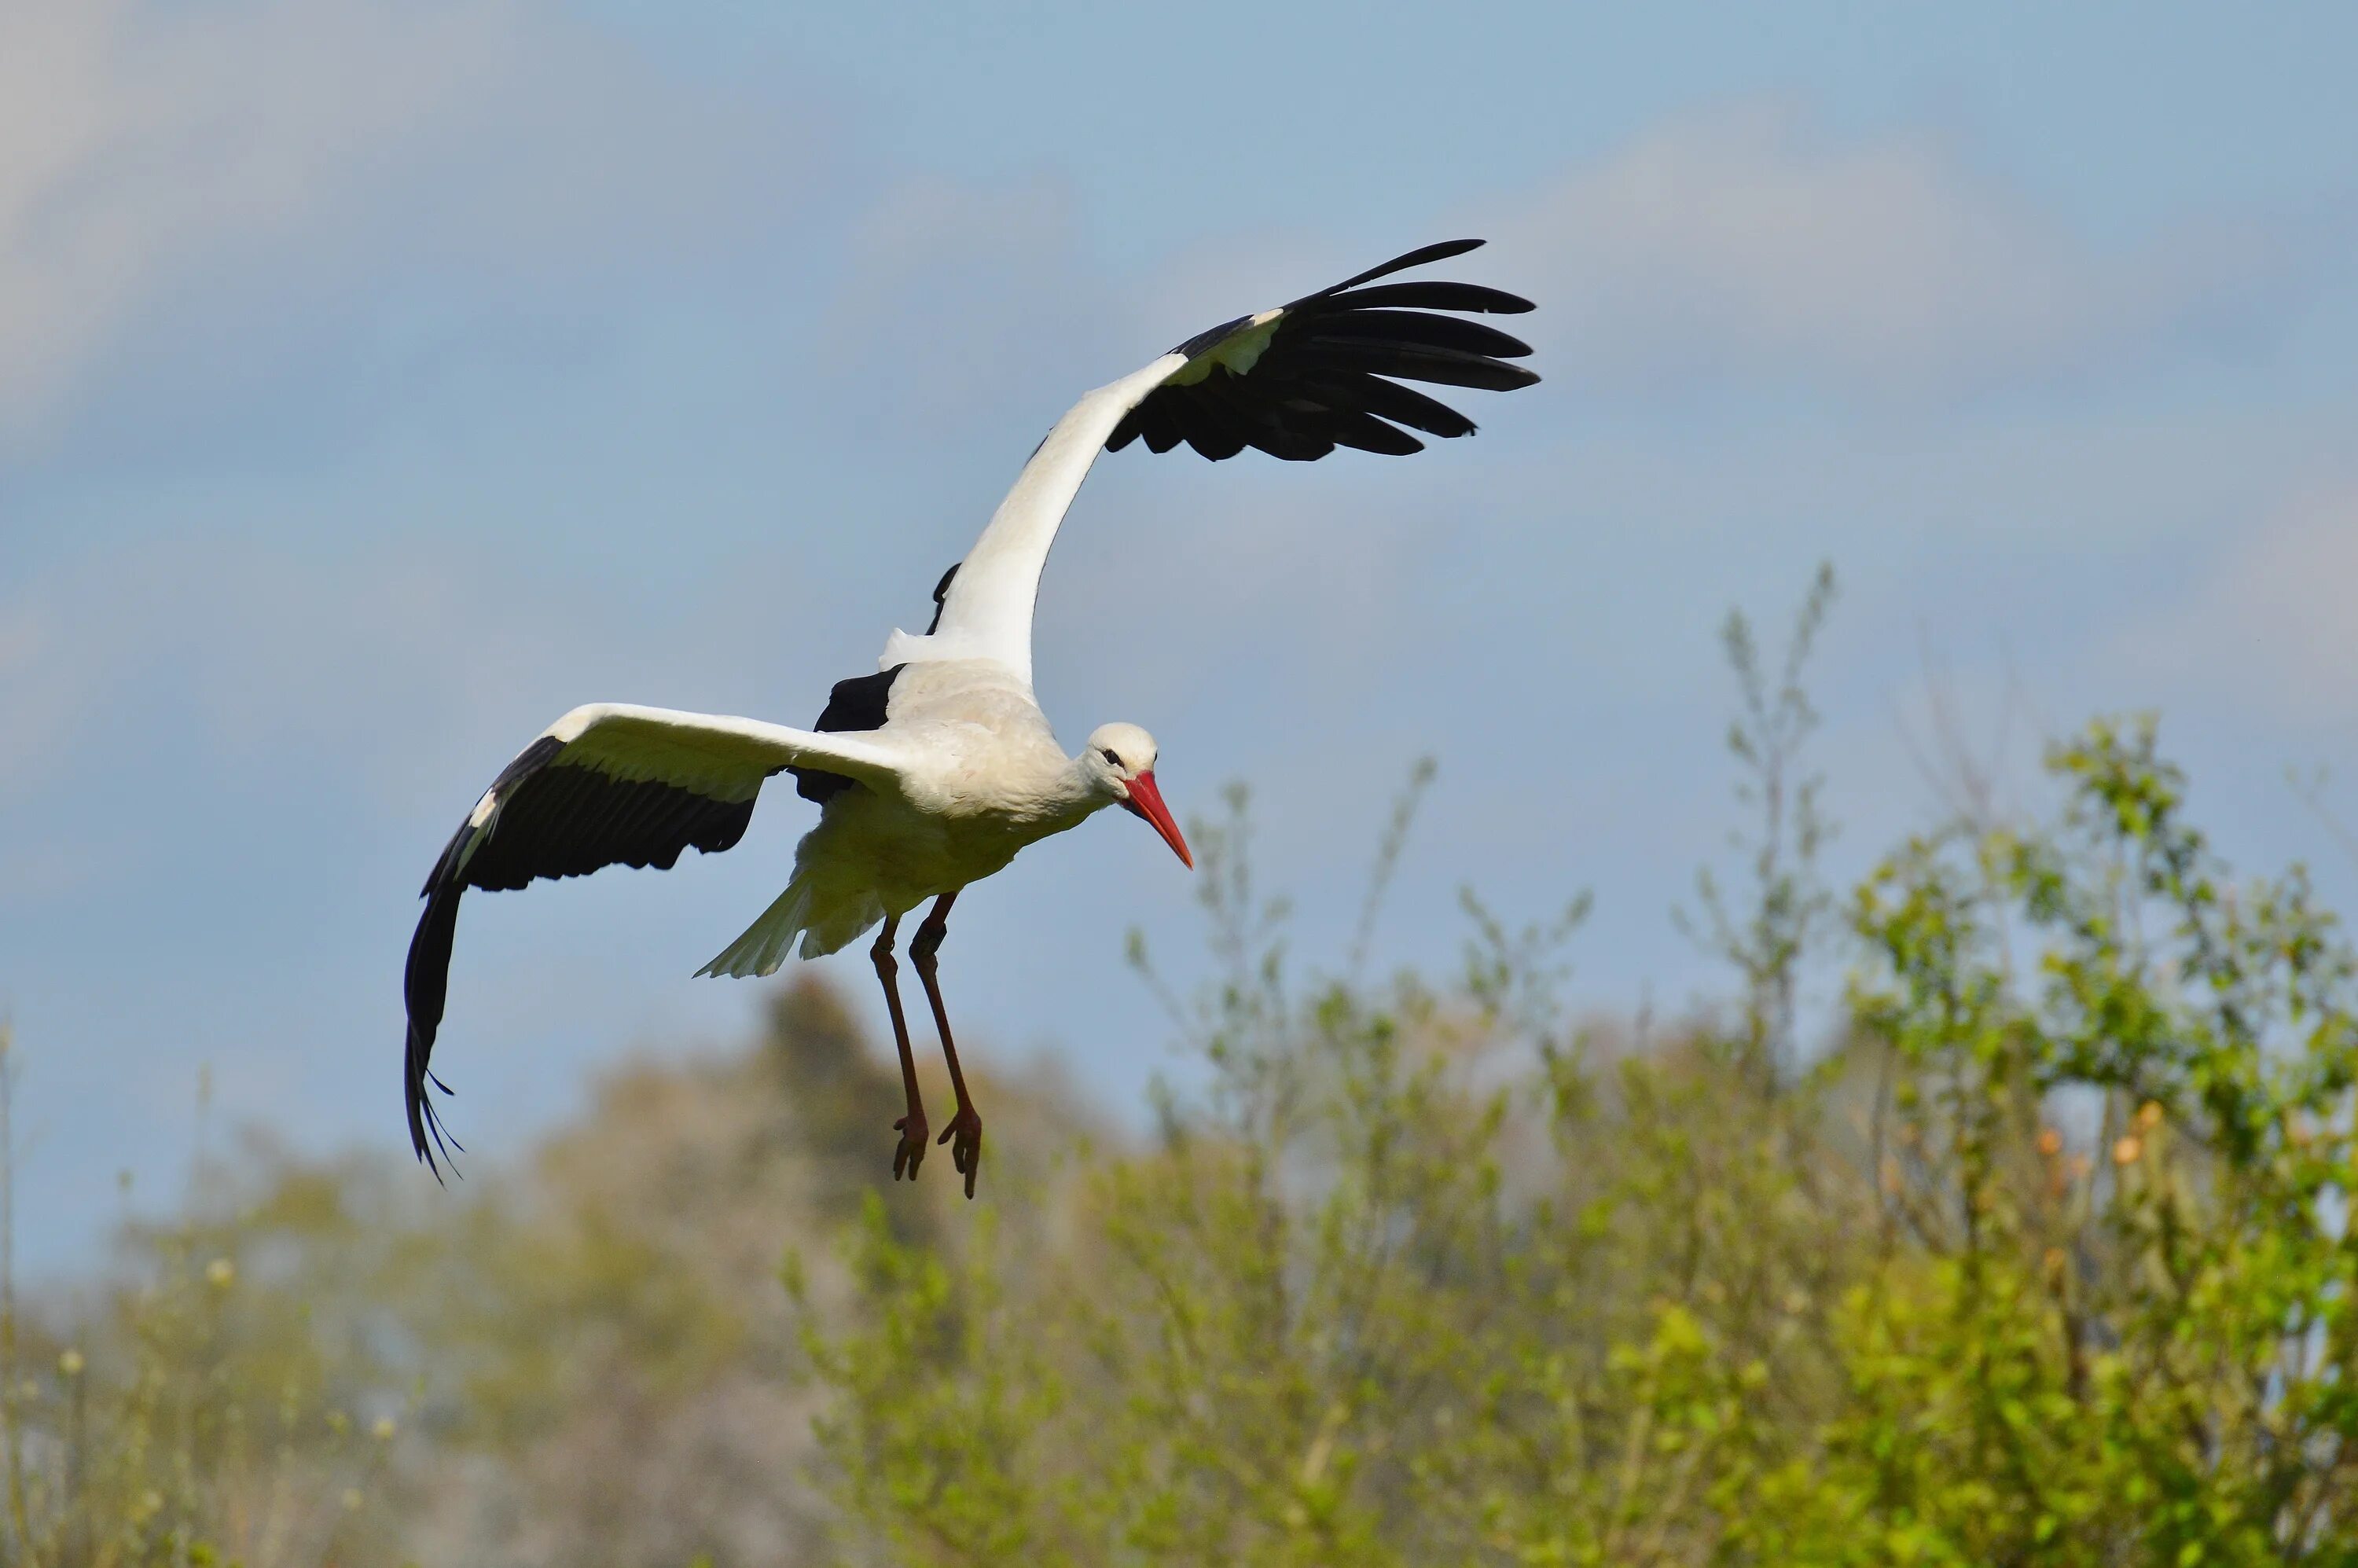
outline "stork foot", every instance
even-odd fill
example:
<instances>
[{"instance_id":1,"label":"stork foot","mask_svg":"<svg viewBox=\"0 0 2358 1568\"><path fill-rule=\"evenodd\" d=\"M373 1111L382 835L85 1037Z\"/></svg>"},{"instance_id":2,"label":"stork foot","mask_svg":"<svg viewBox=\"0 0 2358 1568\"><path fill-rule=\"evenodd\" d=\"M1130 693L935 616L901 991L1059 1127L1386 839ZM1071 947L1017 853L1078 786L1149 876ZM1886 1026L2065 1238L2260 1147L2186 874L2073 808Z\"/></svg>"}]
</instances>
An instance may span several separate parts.
<instances>
[{"instance_id":1,"label":"stork foot","mask_svg":"<svg viewBox=\"0 0 2358 1568\"><path fill-rule=\"evenodd\" d=\"M919 1167L927 1151L928 1123L922 1110L913 1110L892 1125L902 1134L894 1154L893 1168L894 1180L900 1180L904 1174L911 1182L916 1178Z\"/></svg>"},{"instance_id":2,"label":"stork foot","mask_svg":"<svg viewBox=\"0 0 2358 1568\"><path fill-rule=\"evenodd\" d=\"M974 1196L982 1136L982 1126L979 1116L970 1105L962 1104L936 1141L950 1144L955 1169L965 1176L965 1195L970 1201Z\"/></svg>"}]
</instances>

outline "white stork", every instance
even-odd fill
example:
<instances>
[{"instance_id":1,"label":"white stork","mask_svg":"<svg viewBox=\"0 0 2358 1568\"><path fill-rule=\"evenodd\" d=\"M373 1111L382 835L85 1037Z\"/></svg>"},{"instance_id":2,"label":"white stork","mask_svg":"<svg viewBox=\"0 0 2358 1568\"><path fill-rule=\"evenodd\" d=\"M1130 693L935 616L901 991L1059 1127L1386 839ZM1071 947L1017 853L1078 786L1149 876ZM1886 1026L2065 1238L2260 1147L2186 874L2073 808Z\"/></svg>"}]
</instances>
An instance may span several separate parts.
<instances>
[{"instance_id":1,"label":"white stork","mask_svg":"<svg viewBox=\"0 0 2358 1568\"><path fill-rule=\"evenodd\" d=\"M671 869L686 848L718 853L739 842L765 780L784 770L823 811L801 842L786 891L700 973L741 977L772 974L796 943L805 959L837 951L882 921L871 952L892 1023L906 1099L892 1170L914 1178L929 1137L897 983L893 945L902 916L934 900L909 948L931 1006L957 1103L944 1141L972 1197L982 1138L935 976L950 906L967 886L1004 868L1022 849L1117 804L1149 823L1186 865L1193 860L1155 783L1156 741L1134 723L1105 724L1067 757L1033 697L1030 633L1038 582L1061 520L1098 455L1141 438L1157 454L1184 442L1216 461L1253 447L1282 460L1315 460L1340 446L1399 456L1422 449L1408 428L1447 438L1473 433L1473 422L1401 380L1502 391L1534 384L1526 344L1491 327L1437 312L1520 313L1531 303L1491 287L1428 279L1365 287L1384 276L1473 250L1480 240L1431 244L1290 304L1221 324L1082 399L1047 433L971 550L935 588L936 615L923 636L893 631L874 674L838 683L814 730L633 705L595 703L568 711L525 748L484 791L434 866L406 964L406 1105L415 1152L437 1174L450 1148L427 1091L430 1054L443 1014L457 911L465 889L508 890L620 864Z\"/></svg>"}]
</instances>

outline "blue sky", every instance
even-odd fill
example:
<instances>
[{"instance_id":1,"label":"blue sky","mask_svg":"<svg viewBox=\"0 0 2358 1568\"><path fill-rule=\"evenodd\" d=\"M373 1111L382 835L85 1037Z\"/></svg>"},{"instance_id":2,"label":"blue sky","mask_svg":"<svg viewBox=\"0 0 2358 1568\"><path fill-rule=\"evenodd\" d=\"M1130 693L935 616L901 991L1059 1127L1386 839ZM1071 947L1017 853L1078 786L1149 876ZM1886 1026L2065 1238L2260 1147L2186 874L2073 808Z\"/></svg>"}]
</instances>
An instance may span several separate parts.
<instances>
[{"instance_id":1,"label":"blue sky","mask_svg":"<svg viewBox=\"0 0 2358 1568\"><path fill-rule=\"evenodd\" d=\"M125 1170L162 1195L186 1159L200 1064L228 1119L265 1119L304 1147L397 1141L398 976L420 879L450 826L507 755L568 706L609 697L806 720L962 552L1034 439L1073 397L1196 330L1442 236L1487 234L1462 273L1533 296L1542 388L1473 405L1485 433L1403 462L1110 458L1082 494L1043 592L1039 687L1068 742L1115 717L1153 728L1183 814L1238 777L1258 788L1268 880L1299 899L1305 952L1336 951L1391 789L1421 752L1443 772L1377 945L1379 962L1455 950L1460 881L1523 918L1593 888L1599 913L1575 951L1586 1005L1678 1007L1708 979L1666 915L1733 821L1715 746L1727 699L1713 632L1730 603L1778 620L1823 557L1845 583L1821 669L1824 765L1846 869L1937 807L1917 762L1936 686L2025 803L2037 742L2098 709L2157 706L2224 847L2261 866L2304 855L2346 896L2358 871L2285 783L2286 768L2329 767L2328 803L2358 819L2358 684L2344 652L2358 534L2358 120L2343 80L2358 22L2346 6L1566 7L908 5L19 0L0 16L0 992L24 1051L24 1248L38 1267L84 1257ZM469 903L445 1037L462 1139L513 1152L624 1054L732 1038L760 993L687 977L774 894L810 808L784 794L730 856ZM1169 1065L1162 1024L1119 957L1135 923L1186 973L1192 889L1152 837L1112 818L1043 847L961 905L944 979L979 1052L1058 1051L1111 1104Z\"/></svg>"}]
</instances>

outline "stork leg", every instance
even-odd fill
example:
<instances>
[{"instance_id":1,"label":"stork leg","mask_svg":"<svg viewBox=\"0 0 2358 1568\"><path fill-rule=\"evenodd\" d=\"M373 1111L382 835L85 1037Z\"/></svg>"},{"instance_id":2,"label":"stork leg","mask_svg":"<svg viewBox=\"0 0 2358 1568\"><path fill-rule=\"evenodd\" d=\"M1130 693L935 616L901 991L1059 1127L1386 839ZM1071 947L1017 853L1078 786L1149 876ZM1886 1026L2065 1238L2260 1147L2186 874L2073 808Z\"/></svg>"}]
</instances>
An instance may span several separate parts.
<instances>
[{"instance_id":1,"label":"stork leg","mask_svg":"<svg viewBox=\"0 0 2358 1568\"><path fill-rule=\"evenodd\" d=\"M957 1100L956 1113L938 1141L951 1143L955 1169L965 1176L965 1194L969 1200L974 1195L983 1126L968 1097L936 979L936 951L946 932L946 916L957 893L955 890L939 897L912 941L911 955L931 1005Z\"/></svg>"},{"instance_id":2,"label":"stork leg","mask_svg":"<svg viewBox=\"0 0 2358 1568\"><path fill-rule=\"evenodd\" d=\"M913 1182L926 1151L928 1127L920 1095L909 1034L897 986L897 962L892 952L899 915L888 915L871 951L871 958L884 992L896 1042L906 1101L906 1115L892 1125L902 1135L894 1155L893 1171L896 1181L905 1173Z\"/></svg>"}]
</instances>

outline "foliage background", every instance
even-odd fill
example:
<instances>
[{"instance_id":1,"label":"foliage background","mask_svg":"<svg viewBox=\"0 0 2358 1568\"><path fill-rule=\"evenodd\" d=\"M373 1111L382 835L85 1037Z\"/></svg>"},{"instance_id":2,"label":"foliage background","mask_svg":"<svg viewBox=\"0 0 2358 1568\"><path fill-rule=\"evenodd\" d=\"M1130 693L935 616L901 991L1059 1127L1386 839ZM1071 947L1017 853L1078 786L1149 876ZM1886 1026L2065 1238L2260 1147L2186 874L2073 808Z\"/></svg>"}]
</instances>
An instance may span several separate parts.
<instances>
[{"instance_id":1,"label":"foliage background","mask_svg":"<svg viewBox=\"0 0 2358 1568\"><path fill-rule=\"evenodd\" d=\"M1725 638L1738 696L1728 747L1753 827L1697 885L1684 925L1725 972L1724 1000L1674 1020L1573 1018L1559 997L1589 910L1520 925L1467 893L1459 960L1371 977L1368 942L1432 769L1412 774L1379 849L1355 938L1329 966L1291 953L1287 910L1256 884L1245 792L1197 833L1211 979L1183 992L1140 940L1130 957L1208 1087L1159 1094L1151 1137L1119 1136L1047 1068L979 1085L990 1131L982 1201L968 1206L937 1169L913 1187L882 1182L895 1079L844 1000L812 979L785 987L746 1047L615 1075L578 1125L448 1193L380 1160L302 1158L251 1132L200 1159L187 1211L168 1225L125 1220L105 1274L0 1306L7 1563L2162 1563L2358 1561L2351 1455L2353 1076L2358 1065L2358 962L2301 871L2241 878L2212 855L2149 720L2095 723L2051 749L2050 810L1999 814L1963 779L1952 821L1892 847L1855 887L1826 886L1805 665L1833 594L1822 573L1777 652L1732 618ZM1812 963L1847 977L1823 1020L1797 1000Z\"/></svg>"}]
</instances>

